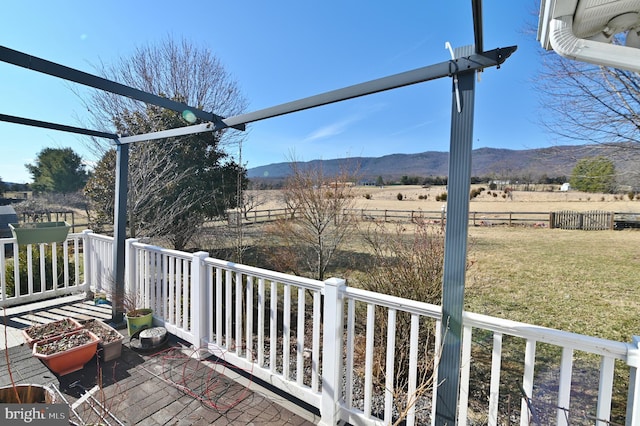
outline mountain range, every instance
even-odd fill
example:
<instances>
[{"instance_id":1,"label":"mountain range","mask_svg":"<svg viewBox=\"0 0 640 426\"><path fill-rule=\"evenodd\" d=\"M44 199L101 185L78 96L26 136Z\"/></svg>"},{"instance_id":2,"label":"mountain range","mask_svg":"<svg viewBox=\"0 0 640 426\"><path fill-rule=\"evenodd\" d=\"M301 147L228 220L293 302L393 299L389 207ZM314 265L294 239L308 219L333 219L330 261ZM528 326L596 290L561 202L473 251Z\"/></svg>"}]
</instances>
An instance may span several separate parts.
<instances>
[{"instance_id":1,"label":"mountain range","mask_svg":"<svg viewBox=\"0 0 640 426\"><path fill-rule=\"evenodd\" d=\"M551 177L570 176L578 160L585 158L602 156L613 161L618 175L638 174L640 161L640 145L629 143L627 144L602 144L564 145L537 149L519 150L496 148L479 148L472 151L472 176L502 178L512 178L517 177L537 179L545 175ZM323 174L327 176L336 175L342 170L357 170L362 180L375 180L379 175L386 181L407 176L432 177L439 176L448 176L449 152L428 151L414 154L392 154L379 157L353 157L340 159L316 160L298 163L298 167L322 167ZM248 177L253 179L266 178L282 178L291 174L291 165L288 161L248 169Z\"/></svg>"}]
</instances>

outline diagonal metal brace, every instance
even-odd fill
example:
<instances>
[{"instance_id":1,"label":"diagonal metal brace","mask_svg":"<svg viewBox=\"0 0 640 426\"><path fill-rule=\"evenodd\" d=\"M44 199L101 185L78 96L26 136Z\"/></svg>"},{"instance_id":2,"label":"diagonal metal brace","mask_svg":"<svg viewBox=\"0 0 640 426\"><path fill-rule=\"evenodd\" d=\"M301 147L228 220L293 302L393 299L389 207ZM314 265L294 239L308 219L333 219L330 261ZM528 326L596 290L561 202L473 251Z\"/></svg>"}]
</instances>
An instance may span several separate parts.
<instances>
[{"instance_id":1,"label":"diagonal metal brace","mask_svg":"<svg viewBox=\"0 0 640 426\"><path fill-rule=\"evenodd\" d=\"M450 77L454 74L479 70L494 66L499 67L516 50L517 46L504 47L455 59L370 81L316 95L252 112L231 117L225 119L223 123L232 127L316 107L393 89L437 79L444 77Z\"/></svg>"},{"instance_id":2,"label":"diagonal metal brace","mask_svg":"<svg viewBox=\"0 0 640 426\"><path fill-rule=\"evenodd\" d=\"M149 93L138 89L62 65L14 50L0 45L0 61L1 61L63 79L144 102L179 112L186 110L192 111L197 118L215 123L217 129L232 127L245 131L244 126L227 126L224 122L224 118L213 113L204 111L176 101Z\"/></svg>"}]
</instances>

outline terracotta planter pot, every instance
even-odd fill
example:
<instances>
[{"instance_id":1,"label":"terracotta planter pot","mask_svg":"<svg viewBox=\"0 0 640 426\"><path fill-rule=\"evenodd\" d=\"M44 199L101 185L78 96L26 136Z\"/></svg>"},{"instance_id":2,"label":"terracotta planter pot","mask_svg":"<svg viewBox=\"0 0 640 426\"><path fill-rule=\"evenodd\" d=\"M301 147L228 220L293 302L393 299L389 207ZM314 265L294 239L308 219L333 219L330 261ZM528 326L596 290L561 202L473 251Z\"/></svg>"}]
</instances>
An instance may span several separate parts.
<instances>
[{"instance_id":1,"label":"terracotta planter pot","mask_svg":"<svg viewBox=\"0 0 640 426\"><path fill-rule=\"evenodd\" d=\"M82 328L82 325L77 321L72 318L64 318L64 319L46 324L34 325L26 329L22 329L22 333L28 346L32 349L36 342L44 340L77 330Z\"/></svg>"},{"instance_id":2,"label":"terracotta planter pot","mask_svg":"<svg viewBox=\"0 0 640 426\"><path fill-rule=\"evenodd\" d=\"M127 313L126 316L127 325L129 336L133 335L137 332L143 329L152 327L153 321L153 311L150 309L140 309Z\"/></svg>"},{"instance_id":3,"label":"terracotta planter pot","mask_svg":"<svg viewBox=\"0 0 640 426\"><path fill-rule=\"evenodd\" d=\"M52 389L43 385L31 384L20 384L15 386L15 391L13 386L0 387L0 404L15 404L20 402L23 404L37 404L42 403L51 404L56 402L56 396ZM15 394L17 390L20 399L18 400Z\"/></svg>"},{"instance_id":4,"label":"terracotta planter pot","mask_svg":"<svg viewBox=\"0 0 640 426\"><path fill-rule=\"evenodd\" d=\"M96 354L98 344L100 340L96 335L86 330L81 329L73 332L35 343L33 350L33 355L43 361L47 367L60 376L68 374L82 369L87 362ZM82 334L89 338L86 343L77 344L69 341L79 337ZM64 343L68 348L56 352L50 353L53 346L57 346L61 344L63 339L68 343Z\"/></svg>"}]
</instances>

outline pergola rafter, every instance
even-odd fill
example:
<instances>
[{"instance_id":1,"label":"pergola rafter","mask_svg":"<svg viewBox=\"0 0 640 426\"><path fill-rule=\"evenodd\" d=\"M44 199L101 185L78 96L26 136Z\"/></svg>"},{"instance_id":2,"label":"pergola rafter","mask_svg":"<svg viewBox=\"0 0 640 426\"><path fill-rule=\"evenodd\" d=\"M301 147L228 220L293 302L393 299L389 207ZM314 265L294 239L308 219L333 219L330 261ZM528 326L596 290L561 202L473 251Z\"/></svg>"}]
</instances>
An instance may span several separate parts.
<instances>
[{"instance_id":1,"label":"pergola rafter","mask_svg":"<svg viewBox=\"0 0 640 426\"><path fill-rule=\"evenodd\" d=\"M518 48L514 46L483 51L481 0L472 0L475 45L456 49L454 57L450 60L409 71L327 92L248 113L226 118L165 98L71 68L0 46L0 61L12 64L179 112L190 111L205 123L138 135L121 135L1 114L0 121L70 132L114 140L116 147L116 193L114 217L114 276L116 297L112 312L112 322L118 324L123 322L124 270L124 252L126 233L127 193L129 144L231 128L244 130L246 124L290 113L445 77L453 77L452 94L452 115L450 148L448 209L446 232L443 286L443 309L442 324L444 340L438 368L435 413L435 425L455 424L457 419L457 406L459 389L461 324L464 295L468 223L468 198L471 164L475 87L475 73L489 67L498 67Z\"/></svg>"}]
</instances>

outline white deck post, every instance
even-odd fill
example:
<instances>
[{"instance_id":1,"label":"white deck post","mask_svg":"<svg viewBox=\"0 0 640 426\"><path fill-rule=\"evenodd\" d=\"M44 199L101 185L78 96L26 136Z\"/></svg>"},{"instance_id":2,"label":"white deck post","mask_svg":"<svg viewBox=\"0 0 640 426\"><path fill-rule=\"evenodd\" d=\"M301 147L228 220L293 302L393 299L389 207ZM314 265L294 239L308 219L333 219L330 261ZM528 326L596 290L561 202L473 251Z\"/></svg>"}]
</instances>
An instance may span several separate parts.
<instances>
[{"instance_id":1,"label":"white deck post","mask_svg":"<svg viewBox=\"0 0 640 426\"><path fill-rule=\"evenodd\" d=\"M191 299L191 329L194 339L193 343L195 355L198 356L198 350L201 348L203 340L208 336L207 323L207 317L208 289L206 277L206 268L203 260L210 256L208 252L200 251L193 254L191 265L191 287L190 291Z\"/></svg>"},{"instance_id":2,"label":"white deck post","mask_svg":"<svg viewBox=\"0 0 640 426\"><path fill-rule=\"evenodd\" d=\"M626 418L626 425L633 426L640 425L640 376L639 372L640 366L640 336L634 336L627 355L627 363L630 367L629 387Z\"/></svg>"},{"instance_id":3,"label":"white deck post","mask_svg":"<svg viewBox=\"0 0 640 426\"><path fill-rule=\"evenodd\" d=\"M125 297L138 297L139 292L136 283L136 278L138 267L136 257L136 253L133 248L133 244L139 241L138 239L130 238L125 241Z\"/></svg>"},{"instance_id":4,"label":"white deck post","mask_svg":"<svg viewBox=\"0 0 640 426\"><path fill-rule=\"evenodd\" d=\"M326 426L334 426L340 418L339 402L342 374L342 355L343 315L343 296L346 285L345 279L332 278L325 281L323 320L322 393L320 412L321 418L319 425Z\"/></svg>"}]
</instances>

